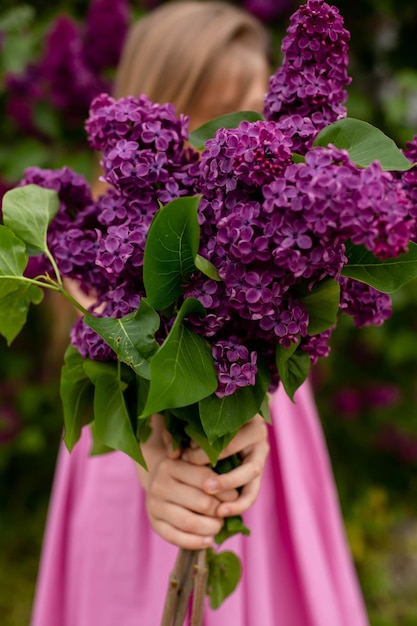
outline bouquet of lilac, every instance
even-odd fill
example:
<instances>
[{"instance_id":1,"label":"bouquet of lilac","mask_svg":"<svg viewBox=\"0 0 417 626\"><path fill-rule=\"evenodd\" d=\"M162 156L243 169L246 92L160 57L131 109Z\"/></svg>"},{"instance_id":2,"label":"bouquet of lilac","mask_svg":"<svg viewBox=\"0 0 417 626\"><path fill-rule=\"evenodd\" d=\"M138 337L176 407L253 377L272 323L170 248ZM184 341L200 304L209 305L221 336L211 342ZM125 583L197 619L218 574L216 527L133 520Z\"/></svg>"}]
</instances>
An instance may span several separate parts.
<instances>
[{"instance_id":1,"label":"bouquet of lilac","mask_svg":"<svg viewBox=\"0 0 417 626\"><path fill-rule=\"evenodd\" d=\"M150 415L160 411L179 446L191 438L206 450L212 464L241 426L259 412L268 420L268 394L281 383L291 398L308 376L310 365L329 353L329 339L340 313L351 315L357 325L380 324L391 314L390 293L417 275L417 226L416 183L412 165L415 150L410 146L410 160L379 130L363 122L346 118L347 50L349 35L337 10L321 0L309 0L294 13L283 46L283 64L271 78L263 116L247 111L215 119L190 134L186 116L177 116L172 104L154 104L144 95L116 100L103 93L93 101L86 127L91 146L102 153L103 178L108 190L94 201L87 181L71 170L27 169L20 186L6 194L3 204L4 225L0 227L0 331L10 343L24 324L28 306L42 300L42 287L60 291L84 314L74 325L61 381L66 443L71 450L86 423L92 422L96 453L118 448L144 465L140 444L148 436ZM76 279L84 292L95 294L95 303L87 312L65 287L65 278ZM217 606L239 580L238 567L226 592L214 575L209 580L212 606ZM23 276L29 255L40 255L43 264L35 279ZM246 530L240 520L229 518L218 540Z\"/></svg>"}]
</instances>

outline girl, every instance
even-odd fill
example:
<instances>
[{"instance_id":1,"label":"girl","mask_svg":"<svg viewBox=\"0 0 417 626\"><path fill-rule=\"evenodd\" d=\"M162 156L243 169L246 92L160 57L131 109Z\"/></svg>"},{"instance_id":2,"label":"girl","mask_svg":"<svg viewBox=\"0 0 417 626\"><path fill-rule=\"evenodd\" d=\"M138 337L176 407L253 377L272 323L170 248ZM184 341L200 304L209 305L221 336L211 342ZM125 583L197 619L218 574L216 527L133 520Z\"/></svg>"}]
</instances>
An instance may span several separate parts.
<instances>
[{"instance_id":1,"label":"girl","mask_svg":"<svg viewBox=\"0 0 417 626\"><path fill-rule=\"evenodd\" d=\"M196 549L209 545L225 516L243 513L252 536L236 535L224 545L239 555L243 565L243 577L237 589L217 611L206 610L204 626L366 626L367 620L346 541L326 449L309 386L299 388L294 405L280 388L271 400L272 426L267 426L259 416L246 425L223 453L241 452L242 466L220 477L207 467L208 459L200 449L172 452L160 415L153 417L153 434L143 448L150 472L138 469L130 458L118 452L96 457L88 457L91 442L88 427L71 455L62 447L53 490L31 626L159 626L169 576L179 546ZM213 117L237 110L262 110L269 72L267 35L261 25L243 11L222 2L170 2L135 24L127 40L115 83L115 97L145 93L155 102L174 102L178 112L188 114L193 128Z\"/></svg>"}]
</instances>

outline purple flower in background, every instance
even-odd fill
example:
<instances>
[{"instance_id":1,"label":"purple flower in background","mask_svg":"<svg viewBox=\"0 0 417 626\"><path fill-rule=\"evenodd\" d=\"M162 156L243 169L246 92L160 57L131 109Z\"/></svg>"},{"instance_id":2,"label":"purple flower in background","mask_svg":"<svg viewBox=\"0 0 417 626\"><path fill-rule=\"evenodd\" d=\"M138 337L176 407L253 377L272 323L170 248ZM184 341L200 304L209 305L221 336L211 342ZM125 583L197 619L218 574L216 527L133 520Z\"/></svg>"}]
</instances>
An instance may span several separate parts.
<instances>
[{"instance_id":1,"label":"purple flower in background","mask_svg":"<svg viewBox=\"0 0 417 626\"><path fill-rule=\"evenodd\" d=\"M317 133L327 125L345 116L347 111L344 106L347 96L345 88L351 81L347 73L349 32L343 27L343 20L337 8L329 5L321 0L309 0L291 16L287 33L282 42L283 63L271 78L267 95L265 99L265 117L269 120L274 120L293 131L298 151L303 153L302 146L310 147ZM297 116L296 121L291 121L291 116Z\"/></svg>"},{"instance_id":2,"label":"purple flower in background","mask_svg":"<svg viewBox=\"0 0 417 626\"><path fill-rule=\"evenodd\" d=\"M110 90L109 71L117 66L123 43L131 20L129 0L93 0L89 8L84 24L80 24L67 15L60 15L54 20L45 36L44 46L40 59L31 63L22 74L10 74L5 77L7 87L6 98L7 113L14 119L22 130L38 138L45 139L42 130L37 127L34 111L38 103L47 104L64 115L65 127L81 128L88 113L88 109L92 99L102 92Z\"/></svg>"},{"instance_id":3,"label":"purple flower in background","mask_svg":"<svg viewBox=\"0 0 417 626\"><path fill-rule=\"evenodd\" d=\"M117 66L123 45L131 19L131 12L129 0L92 0L88 10L83 37L83 50L86 63L94 72L99 73L108 68Z\"/></svg>"},{"instance_id":4,"label":"purple flower in background","mask_svg":"<svg viewBox=\"0 0 417 626\"><path fill-rule=\"evenodd\" d=\"M244 0L243 7L263 21L269 21L281 14L291 9L294 4L294 0Z\"/></svg>"},{"instance_id":5,"label":"purple flower in background","mask_svg":"<svg viewBox=\"0 0 417 626\"><path fill-rule=\"evenodd\" d=\"M49 96L54 107L67 112L70 120L74 119L79 120L81 114L88 110L90 102L97 93L108 90L109 84L98 76L87 64L85 60L81 28L70 17L61 16L55 22L46 39L45 52L40 64L40 71L48 87Z\"/></svg>"},{"instance_id":6,"label":"purple flower in background","mask_svg":"<svg viewBox=\"0 0 417 626\"><path fill-rule=\"evenodd\" d=\"M413 434L405 431L393 424L386 424L380 432L377 442L380 448L394 455L407 463L415 463L417 460L417 437Z\"/></svg>"},{"instance_id":7,"label":"purple flower in background","mask_svg":"<svg viewBox=\"0 0 417 626\"><path fill-rule=\"evenodd\" d=\"M367 406L376 409L384 408L396 405L402 397L398 386L393 384L379 382L367 386L364 391L364 395Z\"/></svg>"},{"instance_id":8,"label":"purple flower in background","mask_svg":"<svg viewBox=\"0 0 417 626\"><path fill-rule=\"evenodd\" d=\"M353 419L359 416L364 405L362 393L357 387L343 386L336 390L333 400L336 413L339 414L345 418Z\"/></svg>"},{"instance_id":9,"label":"purple flower in background","mask_svg":"<svg viewBox=\"0 0 417 626\"><path fill-rule=\"evenodd\" d=\"M6 112L17 124L20 129L24 132L35 135L39 135L34 120L34 105L42 99L41 74L39 68L35 65L30 65L27 66L22 74L7 74L5 77L5 84L7 92L6 107Z\"/></svg>"}]
</instances>

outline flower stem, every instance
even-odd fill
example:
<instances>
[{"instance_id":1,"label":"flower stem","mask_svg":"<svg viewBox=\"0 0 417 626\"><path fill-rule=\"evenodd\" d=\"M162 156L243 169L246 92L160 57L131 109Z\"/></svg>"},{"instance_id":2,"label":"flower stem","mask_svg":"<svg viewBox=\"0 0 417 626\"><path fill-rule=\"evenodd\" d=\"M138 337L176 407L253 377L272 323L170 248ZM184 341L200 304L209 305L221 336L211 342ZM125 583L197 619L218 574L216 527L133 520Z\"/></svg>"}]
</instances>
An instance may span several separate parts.
<instances>
[{"instance_id":1,"label":"flower stem","mask_svg":"<svg viewBox=\"0 0 417 626\"><path fill-rule=\"evenodd\" d=\"M193 599L191 621L191 626L202 626L204 606L204 602L206 594L208 571L207 562L206 560L207 550L206 549L198 551L197 560L194 566L194 582Z\"/></svg>"},{"instance_id":2,"label":"flower stem","mask_svg":"<svg viewBox=\"0 0 417 626\"><path fill-rule=\"evenodd\" d=\"M173 626L183 626L186 615L193 586L193 577L195 557L195 551L189 551L190 555L184 575L182 587L179 591L178 596L178 602L174 618Z\"/></svg>"},{"instance_id":3,"label":"flower stem","mask_svg":"<svg viewBox=\"0 0 417 626\"><path fill-rule=\"evenodd\" d=\"M162 617L161 626L171 626L173 620L176 616L179 595L183 588L187 574L189 574L193 560L194 555L194 551L184 549L180 549L173 569L170 578Z\"/></svg>"}]
</instances>

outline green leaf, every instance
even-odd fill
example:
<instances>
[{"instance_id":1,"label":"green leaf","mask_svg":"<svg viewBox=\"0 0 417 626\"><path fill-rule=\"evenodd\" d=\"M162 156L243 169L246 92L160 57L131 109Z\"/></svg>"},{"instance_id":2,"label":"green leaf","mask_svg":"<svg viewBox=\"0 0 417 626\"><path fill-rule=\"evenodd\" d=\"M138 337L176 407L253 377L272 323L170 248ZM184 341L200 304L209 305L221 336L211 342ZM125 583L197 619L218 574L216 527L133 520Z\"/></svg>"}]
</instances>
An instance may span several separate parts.
<instances>
[{"instance_id":1,"label":"green leaf","mask_svg":"<svg viewBox=\"0 0 417 626\"><path fill-rule=\"evenodd\" d=\"M237 555L230 551L224 551L216 554L210 547L207 551L208 578L207 585L207 593L210 599L210 605L212 609L217 609L222 603L236 588L239 582L241 575L241 564Z\"/></svg>"},{"instance_id":2,"label":"green leaf","mask_svg":"<svg viewBox=\"0 0 417 626\"><path fill-rule=\"evenodd\" d=\"M94 399L94 413L95 431L99 440L108 447L124 452L141 465L146 468L146 464L142 454L132 426L123 393L127 384L120 380L116 367L112 364L86 361L84 366L87 374L95 386Z\"/></svg>"},{"instance_id":3,"label":"green leaf","mask_svg":"<svg viewBox=\"0 0 417 626\"><path fill-rule=\"evenodd\" d=\"M207 276L213 280L217 281L221 281L218 271L214 265L209 261L203 257L197 254L195 258L195 265L197 269Z\"/></svg>"},{"instance_id":4,"label":"green leaf","mask_svg":"<svg viewBox=\"0 0 417 626\"><path fill-rule=\"evenodd\" d=\"M30 283L22 276L28 260L25 244L6 226L0 225L0 332L6 339L9 346L26 323L28 310L31 303L37 304L43 300L43 291L38 287Z\"/></svg>"},{"instance_id":5,"label":"green leaf","mask_svg":"<svg viewBox=\"0 0 417 626\"><path fill-rule=\"evenodd\" d=\"M270 399L268 394L266 394L259 410L260 415L263 417L268 424L272 424L272 421L270 411Z\"/></svg>"},{"instance_id":6,"label":"green leaf","mask_svg":"<svg viewBox=\"0 0 417 626\"><path fill-rule=\"evenodd\" d=\"M363 246L357 246L350 244L347 248L346 255L348 259L348 263L343 268L342 275L368 284L381 292L392 293L411 280L417 277L417 244L410 243L408 252L396 258L381 261L377 258Z\"/></svg>"},{"instance_id":7,"label":"green leaf","mask_svg":"<svg viewBox=\"0 0 417 626\"><path fill-rule=\"evenodd\" d=\"M38 304L42 301L44 295L42 289L32 284L23 282L18 280L0 279L0 334L4 336L9 346L22 329L26 323L28 310L31 303Z\"/></svg>"},{"instance_id":8,"label":"green leaf","mask_svg":"<svg viewBox=\"0 0 417 626\"><path fill-rule=\"evenodd\" d=\"M336 324L340 301L340 286L338 282L329 278L315 284L313 288L307 295L300 297L300 301L305 305L309 315L309 320L308 331L310 335L318 334L330 328Z\"/></svg>"},{"instance_id":9,"label":"green leaf","mask_svg":"<svg viewBox=\"0 0 417 626\"><path fill-rule=\"evenodd\" d=\"M213 394L203 399L199 403L201 422L210 444L211 444L221 437L237 431L248 421L259 412L264 400L269 384L269 376L259 367L255 385L237 389L233 394L220 398Z\"/></svg>"},{"instance_id":10,"label":"green leaf","mask_svg":"<svg viewBox=\"0 0 417 626\"><path fill-rule=\"evenodd\" d=\"M200 197L184 197L174 200L160 209L155 216L148 233L145 247L143 273L145 289L151 306L158 310L164 310L174 303L179 296L184 279L190 275L195 269L194 261L198 250L200 232L197 213Z\"/></svg>"},{"instance_id":11,"label":"green leaf","mask_svg":"<svg viewBox=\"0 0 417 626\"><path fill-rule=\"evenodd\" d=\"M204 309L198 300L190 298L185 300L177 316L174 324L167 338L151 360L151 379L148 398L142 416L146 416L166 409L190 405L211 394L217 387L218 383L210 346L203 338L192 331L183 323L184 317L193 312L204 313Z\"/></svg>"},{"instance_id":12,"label":"green leaf","mask_svg":"<svg viewBox=\"0 0 417 626\"><path fill-rule=\"evenodd\" d=\"M154 338L154 334L158 330L160 322L159 316L144 298L142 299L139 308L136 312L119 319L109 318L98 318L86 313L84 317L85 322L102 337L113 350L121 361L129 365L139 376L150 379L150 359L159 347Z\"/></svg>"},{"instance_id":13,"label":"green leaf","mask_svg":"<svg viewBox=\"0 0 417 626\"><path fill-rule=\"evenodd\" d=\"M250 535L250 531L248 527L243 523L243 518L239 515L234 515L236 516L225 517L223 526L219 532L215 535L214 540L217 545L221 545L224 541L237 534L242 534L248 536Z\"/></svg>"},{"instance_id":14,"label":"green leaf","mask_svg":"<svg viewBox=\"0 0 417 626\"><path fill-rule=\"evenodd\" d=\"M311 361L308 353L298 349L298 344L293 343L289 348L285 348L278 343L276 353L276 362L281 382L289 398L294 402L294 395L296 391L307 378L311 365Z\"/></svg>"},{"instance_id":15,"label":"green leaf","mask_svg":"<svg viewBox=\"0 0 417 626\"><path fill-rule=\"evenodd\" d=\"M11 276L22 277L28 261L25 244L8 228L6 226L0 225L0 278L4 276L10 277Z\"/></svg>"},{"instance_id":16,"label":"green leaf","mask_svg":"<svg viewBox=\"0 0 417 626\"><path fill-rule=\"evenodd\" d=\"M392 171L406 171L413 166L393 141L380 130L366 122L352 118L344 118L324 128L316 137L313 146L326 146L331 143L339 149L344 149L348 151L351 160L359 166L367 167L376 160L380 162L382 169Z\"/></svg>"},{"instance_id":17,"label":"green leaf","mask_svg":"<svg viewBox=\"0 0 417 626\"><path fill-rule=\"evenodd\" d=\"M93 404L94 388L84 369L85 360L73 346L69 346L66 351L64 358L64 365L61 370L60 393L63 406L64 423L65 427L64 441L69 451L71 451L81 435L82 427L93 420Z\"/></svg>"},{"instance_id":18,"label":"green leaf","mask_svg":"<svg viewBox=\"0 0 417 626\"><path fill-rule=\"evenodd\" d=\"M114 452L113 448L108 446L101 441L97 435L94 421L90 423L90 427L92 438L92 445L89 452L90 456L96 456L109 453L110 452Z\"/></svg>"},{"instance_id":19,"label":"green leaf","mask_svg":"<svg viewBox=\"0 0 417 626\"><path fill-rule=\"evenodd\" d=\"M239 112L233 113L220 116L209 121L195 130L190 132L189 141L196 149L201 150L208 139L214 137L216 131L222 128L237 128L240 123L245 120L253 122L265 119L260 113L252 111L241 111Z\"/></svg>"},{"instance_id":20,"label":"green leaf","mask_svg":"<svg viewBox=\"0 0 417 626\"><path fill-rule=\"evenodd\" d=\"M46 236L48 225L59 209L59 199L56 191L31 184L10 190L3 196L3 223L8 227L26 244L27 250L30 255L36 255L47 251Z\"/></svg>"}]
</instances>

